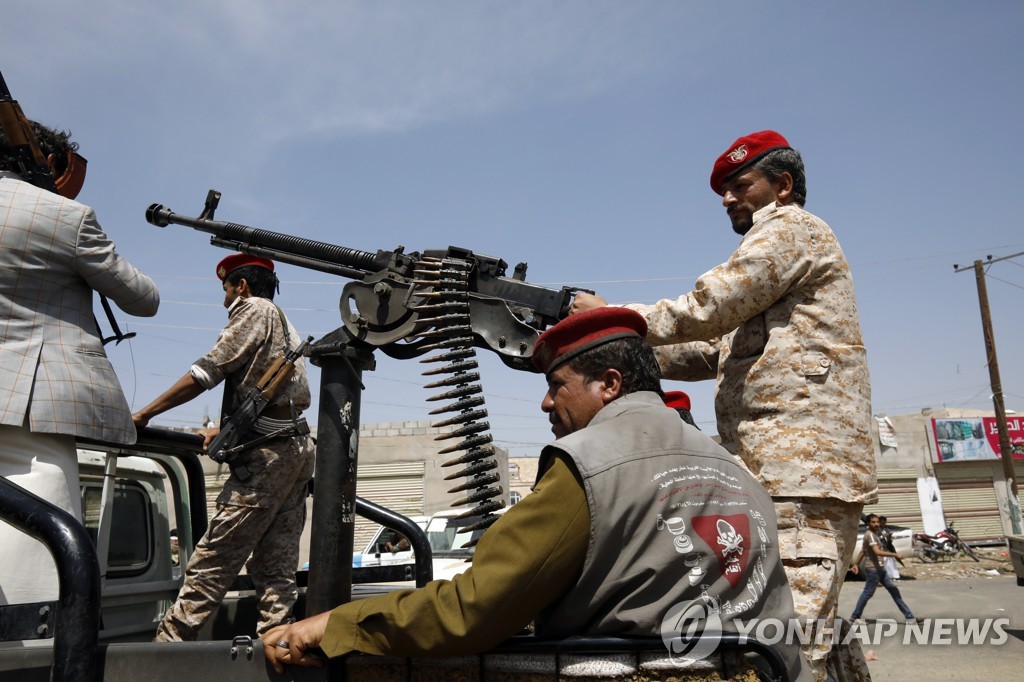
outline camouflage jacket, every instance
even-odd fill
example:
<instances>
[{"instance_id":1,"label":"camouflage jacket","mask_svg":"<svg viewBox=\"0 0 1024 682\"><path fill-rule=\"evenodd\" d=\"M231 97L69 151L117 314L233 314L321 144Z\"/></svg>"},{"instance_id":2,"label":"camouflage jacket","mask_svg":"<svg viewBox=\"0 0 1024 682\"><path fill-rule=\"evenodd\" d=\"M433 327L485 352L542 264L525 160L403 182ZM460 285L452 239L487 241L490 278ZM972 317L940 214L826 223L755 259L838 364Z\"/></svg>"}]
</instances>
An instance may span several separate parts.
<instances>
[{"instance_id":1,"label":"camouflage jacket","mask_svg":"<svg viewBox=\"0 0 1024 682\"><path fill-rule=\"evenodd\" d=\"M874 455L870 437L870 385L851 272L837 239L826 223L796 205L778 206L774 202L754 213L754 225L728 260L700 277L693 291L675 300L662 300L653 305L628 305L646 316L650 328L647 339L655 348L667 379L698 380L717 375L716 412L721 443L745 462L774 497L834 498L850 502L871 502L877 495Z\"/></svg>"},{"instance_id":2,"label":"camouflage jacket","mask_svg":"<svg viewBox=\"0 0 1024 682\"><path fill-rule=\"evenodd\" d=\"M234 399L231 404L232 411L257 384L275 359L281 358L301 342L296 330L287 322L287 333L282 323L287 321L272 300L257 297L237 298L228 309L229 320L212 349L192 366L192 376L205 388L209 390L227 378L226 390L233 391ZM311 399L305 362L300 358L295 364L295 372L271 404L284 407L292 400L297 410L304 410L309 407Z\"/></svg>"}]
</instances>

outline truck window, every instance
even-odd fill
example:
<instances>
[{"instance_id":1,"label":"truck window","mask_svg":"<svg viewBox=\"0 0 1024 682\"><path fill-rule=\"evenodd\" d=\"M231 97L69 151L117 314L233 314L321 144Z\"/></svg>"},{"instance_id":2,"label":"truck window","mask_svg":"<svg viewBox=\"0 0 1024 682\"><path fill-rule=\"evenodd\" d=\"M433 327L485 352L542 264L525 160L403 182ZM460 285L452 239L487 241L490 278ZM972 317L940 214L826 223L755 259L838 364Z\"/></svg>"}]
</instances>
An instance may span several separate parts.
<instances>
[{"instance_id":1,"label":"truck window","mask_svg":"<svg viewBox=\"0 0 1024 682\"><path fill-rule=\"evenodd\" d=\"M108 573L126 576L141 574L147 570L152 562L153 526L147 497L144 490L135 484L119 482L115 487L108 558ZM101 486L86 484L83 488L83 518L85 527L95 545L97 540L102 490Z\"/></svg>"}]
</instances>

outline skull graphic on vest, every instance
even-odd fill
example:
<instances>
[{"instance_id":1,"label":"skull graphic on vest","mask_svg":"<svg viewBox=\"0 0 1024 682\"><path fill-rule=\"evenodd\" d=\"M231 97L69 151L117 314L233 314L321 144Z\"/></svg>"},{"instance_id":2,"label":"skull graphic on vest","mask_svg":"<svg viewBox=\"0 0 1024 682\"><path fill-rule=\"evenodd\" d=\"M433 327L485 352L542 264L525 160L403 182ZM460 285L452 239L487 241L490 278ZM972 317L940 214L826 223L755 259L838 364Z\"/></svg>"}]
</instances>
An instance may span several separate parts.
<instances>
[{"instance_id":1,"label":"skull graphic on vest","mask_svg":"<svg viewBox=\"0 0 1024 682\"><path fill-rule=\"evenodd\" d=\"M736 587L745 571L750 554L751 543L750 521L744 513L725 516L715 515L694 517L691 521L691 528L711 549L718 561L722 574L732 587Z\"/></svg>"}]
</instances>

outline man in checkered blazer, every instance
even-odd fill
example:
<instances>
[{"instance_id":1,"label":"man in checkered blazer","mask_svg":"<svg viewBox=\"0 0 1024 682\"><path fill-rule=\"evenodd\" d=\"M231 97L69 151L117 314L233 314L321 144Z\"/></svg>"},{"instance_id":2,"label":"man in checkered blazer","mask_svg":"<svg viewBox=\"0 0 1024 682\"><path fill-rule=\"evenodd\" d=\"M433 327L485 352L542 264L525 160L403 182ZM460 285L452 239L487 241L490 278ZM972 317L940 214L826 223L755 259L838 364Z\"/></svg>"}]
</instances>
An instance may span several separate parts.
<instances>
[{"instance_id":1,"label":"man in checkered blazer","mask_svg":"<svg viewBox=\"0 0 1024 682\"><path fill-rule=\"evenodd\" d=\"M93 313L93 291L103 294L129 315L154 316L160 299L154 283L117 253L115 247L100 227L92 208L72 200L80 186L85 164L67 135L32 123L44 155L48 157L61 196L22 181L12 149L0 130L0 474L35 494L81 518L75 437L84 437L116 443L135 443L136 432L121 385L104 351ZM52 600L58 595L54 563L43 544L0 522L0 604Z\"/></svg>"}]
</instances>

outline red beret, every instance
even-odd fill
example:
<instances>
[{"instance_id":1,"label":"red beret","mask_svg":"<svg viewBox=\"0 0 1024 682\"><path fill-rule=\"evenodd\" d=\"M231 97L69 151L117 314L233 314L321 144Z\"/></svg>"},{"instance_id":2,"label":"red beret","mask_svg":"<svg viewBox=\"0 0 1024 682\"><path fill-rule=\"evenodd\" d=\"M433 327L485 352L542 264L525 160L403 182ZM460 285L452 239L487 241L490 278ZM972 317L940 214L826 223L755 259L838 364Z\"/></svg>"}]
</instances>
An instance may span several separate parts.
<instances>
[{"instance_id":1,"label":"red beret","mask_svg":"<svg viewBox=\"0 0 1024 682\"><path fill-rule=\"evenodd\" d=\"M751 164L773 149L784 148L790 148L788 141L780 134L771 130L766 130L747 135L738 139L715 161L710 181L711 187L718 195L725 195L722 186L726 178L737 171Z\"/></svg>"},{"instance_id":2,"label":"red beret","mask_svg":"<svg viewBox=\"0 0 1024 682\"><path fill-rule=\"evenodd\" d=\"M268 259L252 255L239 253L224 258L216 267L216 275L223 282L228 274L235 269L245 266L253 265L265 268L273 272L274 270L274 262Z\"/></svg>"},{"instance_id":3,"label":"red beret","mask_svg":"<svg viewBox=\"0 0 1024 682\"><path fill-rule=\"evenodd\" d=\"M663 399L666 406L675 409L683 409L690 410L691 406L691 402L689 397L684 391L670 391L665 393Z\"/></svg>"},{"instance_id":4,"label":"red beret","mask_svg":"<svg viewBox=\"0 0 1024 682\"><path fill-rule=\"evenodd\" d=\"M561 321L541 334L536 343L532 357L533 363L537 369L546 374L552 371L560 365L585 351L614 340L630 337L645 338L647 331L647 323L643 316L635 311L626 308L612 307L600 307L572 315Z\"/></svg>"}]
</instances>

